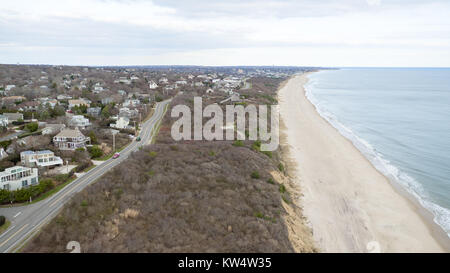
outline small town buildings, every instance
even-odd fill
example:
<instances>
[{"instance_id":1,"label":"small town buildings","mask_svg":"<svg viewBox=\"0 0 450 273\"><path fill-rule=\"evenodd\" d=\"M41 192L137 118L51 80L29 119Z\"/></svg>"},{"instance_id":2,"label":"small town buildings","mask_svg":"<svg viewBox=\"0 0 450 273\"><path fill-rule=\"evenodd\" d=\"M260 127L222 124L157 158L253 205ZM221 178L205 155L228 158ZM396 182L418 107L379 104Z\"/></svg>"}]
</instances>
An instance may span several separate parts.
<instances>
[{"instance_id":1,"label":"small town buildings","mask_svg":"<svg viewBox=\"0 0 450 273\"><path fill-rule=\"evenodd\" d=\"M46 124L42 131L42 135L51 135L59 133L62 130L66 127L65 124Z\"/></svg>"},{"instance_id":2,"label":"small town buildings","mask_svg":"<svg viewBox=\"0 0 450 273\"><path fill-rule=\"evenodd\" d=\"M159 79L159 83L163 84L167 84L168 83L168 79L165 77L163 77Z\"/></svg>"},{"instance_id":3,"label":"small town buildings","mask_svg":"<svg viewBox=\"0 0 450 273\"><path fill-rule=\"evenodd\" d=\"M3 147L1 148L0 149L0 160L2 160L7 157L8 157L8 153L5 151Z\"/></svg>"},{"instance_id":4,"label":"small town buildings","mask_svg":"<svg viewBox=\"0 0 450 273\"><path fill-rule=\"evenodd\" d=\"M2 98L2 102L8 104L8 103L12 103L21 102L26 100L26 98L22 96L10 96L8 97L4 97Z\"/></svg>"},{"instance_id":5,"label":"small town buildings","mask_svg":"<svg viewBox=\"0 0 450 273\"><path fill-rule=\"evenodd\" d=\"M78 106L78 107L82 105L84 105L88 107L90 107L90 101L83 99L73 99L68 101L69 105L69 109L71 109L76 106Z\"/></svg>"},{"instance_id":6,"label":"small town buildings","mask_svg":"<svg viewBox=\"0 0 450 273\"><path fill-rule=\"evenodd\" d=\"M63 160L59 157L55 156L53 152L49 150L45 150L43 151L24 151L20 153L21 160L21 164L24 166L29 167L51 167L56 166L63 165Z\"/></svg>"},{"instance_id":7,"label":"small town buildings","mask_svg":"<svg viewBox=\"0 0 450 273\"><path fill-rule=\"evenodd\" d=\"M7 127L8 125L8 116L2 115L0 115L0 127Z\"/></svg>"},{"instance_id":8,"label":"small town buildings","mask_svg":"<svg viewBox=\"0 0 450 273\"><path fill-rule=\"evenodd\" d=\"M121 90L116 91L119 92L117 93L123 96L124 96L128 93L125 92L127 91Z\"/></svg>"},{"instance_id":9,"label":"small town buildings","mask_svg":"<svg viewBox=\"0 0 450 273\"><path fill-rule=\"evenodd\" d=\"M149 83L149 88L151 89L155 89L159 86L152 80L150 80Z\"/></svg>"},{"instance_id":10,"label":"small town buildings","mask_svg":"<svg viewBox=\"0 0 450 273\"><path fill-rule=\"evenodd\" d=\"M38 185L38 168L32 168L20 166L15 166L13 167L7 168L2 172L0 172L0 188L3 189L12 191L15 190L32 185Z\"/></svg>"},{"instance_id":11,"label":"small town buildings","mask_svg":"<svg viewBox=\"0 0 450 273\"><path fill-rule=\"evenodd\" d=\"M73 115L70 121L69 120L69 125L75 127L79 127L83 129L91 125L90 121L82 115Z\"/></svg>"},{"instance_id":12,"label":"small town buildings","mask_svg":"<svg viewBox=\"0 0 450 273\"><path fill-rule=\"evenodd\" d=\"M131 99L133 100L125 100L127 101L123 102L123 105L122 103L123 107L128 107L132 106L134 107L139 105L140 103L140 101L136 99Z\"/></svg>"},{"instance_id":13,"label":"small town buildings","mask_svg":"<svg viewBox=\"0 0 450 273\"><path fill-rule=\"evenodd\" d=\"M3 113L3 116L6 116L8 119L8 124L12 124L11 123L16 121L23 120L23 114L21 113Z\"/></svg>"},{"instance_id":14,"label":"small town buildings","mask_svg":"<svg viewBox=\"0 0 450 273\"><path fill-rule=\"evenodd\" d=\"M54 146L61 150L74 150L78 148L84 148L86 147L86 143L90 142L90 138L83 135L79 129L75 128L76 129L63 129L60 133L53 137Z\"/></svg>"},{"instance_id":15,"label":"small town buildings","mask_svg":"<svg viewBox=\"0 0 450 273\"><path fill-rule=\"evenodd\" d=\"M101 110L102 110L101 107L89 107L91 108L87 108L87 114L93 117L97 117L100 116Z\"/></svg>"},{"instance_id":16,"label":"small town buildings","mask_svg":"<svg viewBox=\"0 0 450 273\"><path fill-rule=\"evenodd\" d=\"M15 85L6 85L5 90L5 91L9 91L17 86Z\"/></svg>"},{"instance_id":17,"label":"small town buildings","mask_svg":"<svg viewBox=\"0 0 450 273\"><path fill-rule=\"evenodd\" d=\"M20 111L37 111L40 105L40 102L38 101L27 101L23 102L18 106Z\"/></svg>"},{"instance_id":18,"label":"small town buildings","mask_svg":"<svg viewBox=\"0 0 450 273\"><path fill-rule=\"evenodd\" d=\"M118 129L124 129L128 127L129 123L129 118L127 117L121 116L123 117L119 117L117 121L115 123L111 123L110 126L110 127Z\"/></svg>"},{"instance_id":19,"label":"small town buildings","mask_svg":"<svg viewBox=\"0 0 450 273\"><path fill-rule=\"evenodd\" d=\"M132 110L126 107L124 107L119 109L119 117L125 117L129 118L136 117L139 113L138 111L134 109Z\"/></svg>"}]
</instances>

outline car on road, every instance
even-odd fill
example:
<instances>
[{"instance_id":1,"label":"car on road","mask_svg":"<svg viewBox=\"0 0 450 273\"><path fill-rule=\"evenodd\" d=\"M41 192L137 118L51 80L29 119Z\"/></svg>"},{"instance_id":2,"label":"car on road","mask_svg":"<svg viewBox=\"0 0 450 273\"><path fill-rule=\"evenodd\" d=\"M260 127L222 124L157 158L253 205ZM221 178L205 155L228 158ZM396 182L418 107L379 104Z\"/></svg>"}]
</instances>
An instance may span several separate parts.
<instances>
[{"instance_id":1,"label":"car on road","mask_svg":"<svg viewBox=\"0 0 450 273\"><path fill-rule=\"evenodd\" d=\"M120 153L115 153L112 158L115 159L119 157L120 155Z\"/></svg>"}]
</instances>

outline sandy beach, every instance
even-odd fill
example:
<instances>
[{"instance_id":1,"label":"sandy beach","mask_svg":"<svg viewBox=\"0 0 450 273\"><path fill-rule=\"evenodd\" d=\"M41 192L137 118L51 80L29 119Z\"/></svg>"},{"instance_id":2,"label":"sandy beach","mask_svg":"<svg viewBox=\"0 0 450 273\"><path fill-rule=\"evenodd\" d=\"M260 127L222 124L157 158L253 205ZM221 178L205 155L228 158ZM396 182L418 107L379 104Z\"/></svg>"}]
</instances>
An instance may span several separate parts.
<instances>
[{"instance_id":1,"label":"sandy beach","mask_svg":"<svg viewBox=\"0 0 450 273\"><path fill-rule=\"evenodd\" d=\"M303 86L308 80L305 74L291 78L279 91L280 114L283 125L282 132L285 136L289 160L293 163L290 172L299 186L303 195L299 202L312 228L316 246L323 252L404 252L442 252L446 251L435 237L431 225L418 213L418 209L413 203L397 192L384 175L378 172L364 156L343 136L316 112L315 108L305 96Z\"/></svg>"}]
</instances>

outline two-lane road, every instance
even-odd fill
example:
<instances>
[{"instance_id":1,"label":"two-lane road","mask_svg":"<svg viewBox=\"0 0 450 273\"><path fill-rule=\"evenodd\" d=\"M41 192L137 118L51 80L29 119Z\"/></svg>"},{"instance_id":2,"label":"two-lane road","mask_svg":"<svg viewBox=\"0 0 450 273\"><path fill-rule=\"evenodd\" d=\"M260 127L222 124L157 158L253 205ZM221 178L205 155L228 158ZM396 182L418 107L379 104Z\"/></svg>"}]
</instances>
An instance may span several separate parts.
<instances>
[{"instance_id":1,"label":"two-lane road","mask_svg":"<svg viewBox=\"0 0 450 273\"><path fill-rule=\"evenodd\" d=\"M39 231L41 227L54 217L55 217L64 204L68 202L73 195L81 191L87 186L95 181L104 174L123 161L134 151L142 146L150 143L152 139L152 131L156 129L163 116L169 100L157 103L154 113L151 118L142 124L142 129L140 134L141 140L140 142L133 141L125 148L121 151L120 156L116 159L110 159L92 169L88 172L72 182L51 197L31 205L6 208L0 208L0 215L4 215L11 221L11 225L7 231L0 235L0 253L15 251Z\"/></svg>"}]
</instances>

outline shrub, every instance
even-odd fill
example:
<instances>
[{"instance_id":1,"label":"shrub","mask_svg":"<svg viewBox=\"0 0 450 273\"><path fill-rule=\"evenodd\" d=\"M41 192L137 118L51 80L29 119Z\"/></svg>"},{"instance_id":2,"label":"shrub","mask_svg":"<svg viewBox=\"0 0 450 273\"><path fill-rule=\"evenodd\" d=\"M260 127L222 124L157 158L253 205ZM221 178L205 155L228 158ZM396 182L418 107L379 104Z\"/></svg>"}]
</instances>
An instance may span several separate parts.
<instances>
[{"instance_id":1,"label":"shrub","mask_svg":"<svg viewBox=\"0 0 450 273\"><path fill-rule=\"evenodd\" d=\"M88 147L88 151L90 154L92 159L93 158L98 158L102 156L103 156L103 150L97 145L93 145L92 147Z\"/></svg>"},{"instance_id":2,"label":"shrub","mask_svg":"<svg viewBox=\"0 0 450 273\"><path fill-rule=\"evenodd\" d=\"M256 151L260 151L261 141L257 140L255 141L254 141L252 145L252 149Z\"/></svg>"},{"instance_id":3,"label":"shrub","mask_svg":"<svg viewBox=\"0 0 450 273\"><path fill-rule=\"evenodd\" d=\"M267 183L271 184L275 184L274 180L271 178L270 177L267 181Z\"/></svg>"},{"instance_id":4,"label":"shrub","mask_svg":"<svg viewBox=\"0 0 450 273\"><path fill-rule=\"evenodd\" d=\"M278 164L278 168L280 171L284 171L284 165L281 163Z\"/></svg>"},{"instance_id":5,"label":"shrub","mask_svg":"<svg viewBox=\"0 0 450 273\"><path fill-rule=\"evenodd\" d=\"M233 146L240 147L242 147L244 145L242 140L236 140L233 144Z\"/></svg>"},{"instance_id":6,"label":"shrub","mask_svg":"<svg viewBox=\"0 0 450 273\"><path fill-rule=\"evenodd\" d=\"M285 193L286 191L286 190L285 186L281 184L279 187L279 192L281 193Z\"/></svg>"},{"instance_id":7,"label":"shrub","mask_svg":"<svg viewBox=\"0 0 450 273\"><path fill-rule=\"evenodd\" d=\"M157 154L158 153L154 151L150 151L152 152L149 152L149 154L151 157L155 157Z\"/></svg>"},{"instance_id":8,"label":"shrub","mask_svg":"<svg viewBox=\"0 0 450 273\"><path fill-rule=\"evenodd\" d=\"M0 219L0 227L4 225L6 221L6 220L5 216L2 216L1 214Z\"/></svg>"},{"instance_id":9,"label":"shrub","mask_svg":"<svg viewBox=\"0 0 450 273\"><path fill-rule=\"evenodd\" d=\"M272 152L270 151L262 151L262 153L266 155L270 158L272 158Z\"/></svg>"},{"instance_id":10,"label":"shrub","mask_svg":"<svg viewBox=\"0 0 450 273\"><path fill-rule=\"evenodd\" d=\"M32 123L29 123L25 125L25 129L30 132L34 132L37 131L38 127L38 123L34 122L30 122Z\"/></svg>"},{"instance_id":11,"label":"shrub","mask_svg":"<svg viewBox=\"0 0 450 273\"><path fill-rule=\"evenodd\" d=\"M260 174L256 171L253 171L251 174L251 178L255 179L259 179L260 178Z\"/></svg>"}]
</instances>

